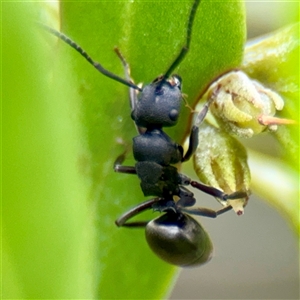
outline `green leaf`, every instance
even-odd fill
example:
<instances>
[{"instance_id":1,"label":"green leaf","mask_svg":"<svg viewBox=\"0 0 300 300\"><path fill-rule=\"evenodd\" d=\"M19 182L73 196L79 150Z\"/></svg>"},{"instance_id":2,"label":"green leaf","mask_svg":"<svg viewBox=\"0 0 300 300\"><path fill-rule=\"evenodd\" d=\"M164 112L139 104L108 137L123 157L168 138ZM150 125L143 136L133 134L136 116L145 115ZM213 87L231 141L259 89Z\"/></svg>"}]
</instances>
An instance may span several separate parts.
<instances>
[{"instance_id":1,"label":"green leaf","mask_svg":"<svg viewBox=\"0 0 300 300\"><path fill-rule=\"evenodd\" d=\"M47 22L47 10L39 3L19 3L8 2L3 4L3 135L3 171L5 175L3 194L3 227L5 267L7 271L4 280L4 298L109 298L148 299L165 297L176 273L177 269L158 259L149 249L146 243L143 230L131 230L116 227L113 221L128 209L144 199L136 176L113 173L113 161L125 148L116 141L122 138L130 147L132 138L136 134L130 115L128 88L98 73L77 53L68 46L35 26L34 21ZM115 2L62 2L59 18L62 22L62 31L71 37L107 69L121 76L123 72L121 63L113 51L113 46L118 46L130 64L135 82L150 82L168 68L184 43L187 18L192 2L131 1ZM190 52L177 71L183 78L183 92L187 94L192 105L196 102L197 96L216 75L240 64L245 33L244 11L241 2L225 2L203 1L197 11ZM169 131L176 141L182 140L190 113L184 108L179 126ZM126 164L131 165L135 162L130 155ZM151 212L142 217L154 218Z\"/></svg>"},{"instance_id":2,"label":"green leaf","mask_svg":"<svg viewBox=\"0 0 300 300\"><path fill-rule=\"evenodd\" d=\"M40 11L39 6L33 3L7 2L2 4L3 26L2 80L3 112L3 201L2 205L3 227L3 261L2 294L3 298L25 299L30 298L49 298L56 299L92 297L91 283L86 279L87 262L93 252L90 248L91 242L92 228L87 220L91 213L86 204L89 190L84 178L78 171L78 158L81 148L79 127L71 117L77 110L76 103L67 98L62 99L59 95L63 91L71 97L72 91L67 87L59 86L59 94L53 86L53 74L57 70L49 51L49 47L34 23L38 18ZM68 78L67 74L62 70L60 77Z\"/></svg>"},{"instance_id":3,"label":"green leaf","mask_svg":"<svg viewBox=\"0 0 300 300\"><path fill-rule=\"evenodd\" d=\"M294 169L299 171L299 129L298 125L300 120L299 115L299 48L300 44L299 33L299 24L297 23L286 27L262 37L256 39L249 42L246 48L242 68L245 72L253 78L259 81L267 87L280 94L283 98L285 102L284 109L277 115L285 118L289 118L298 122L296 125L284 126L279 127L279 130L275 133L277 138L285 148L285 159Z\"/></svg>"},{"instance_id":4,"label":"green leaf","mask_svg":"<svg viewBox=\"0 0 300 300\"><path fill-rule=\"evenodd\" d=\"M295 231L299 234L299 209L298 205L299 197L299 123L299 48L300 44L299 33L299 23L286 27L262 37L249 42L245 50L245 56L243 62L242 69L254 79L259 81L269 88L278 93L283 97L285 104L284 108L279 114L279 116L295 120L296 124L283 126L279 126L275 136L283 147L281 160L270 155L266 156L260 153L250 152L250 164L252 175L252 189L272 205L276 207L287 219Z\"/></svg>"}]
</instances>

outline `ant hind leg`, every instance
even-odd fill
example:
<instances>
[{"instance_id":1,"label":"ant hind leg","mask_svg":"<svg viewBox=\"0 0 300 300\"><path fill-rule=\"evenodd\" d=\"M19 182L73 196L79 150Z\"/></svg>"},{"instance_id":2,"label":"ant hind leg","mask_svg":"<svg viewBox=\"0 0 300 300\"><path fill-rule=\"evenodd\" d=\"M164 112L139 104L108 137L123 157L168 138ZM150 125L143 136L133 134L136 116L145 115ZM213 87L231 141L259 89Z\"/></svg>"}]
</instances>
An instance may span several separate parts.
<instances>
[{"instance_id":1,"label":"ant hind leg","mask_svg":"<svg viewBox=\"0 0 300 300\"><path fill-rule=\"evenodd\" d=\"M152 198L154 199L147 200L141 203L134 207L130 210L126 212L114 222L119 227L123 226L124 227L132 227L130 228L137 227L145 227L148 223L150 221L141 221L127 222L128 220L142 212L149 209L153 208L154 205L160 201L161 201L161 198Z\"/></svg>"}]
</instances>

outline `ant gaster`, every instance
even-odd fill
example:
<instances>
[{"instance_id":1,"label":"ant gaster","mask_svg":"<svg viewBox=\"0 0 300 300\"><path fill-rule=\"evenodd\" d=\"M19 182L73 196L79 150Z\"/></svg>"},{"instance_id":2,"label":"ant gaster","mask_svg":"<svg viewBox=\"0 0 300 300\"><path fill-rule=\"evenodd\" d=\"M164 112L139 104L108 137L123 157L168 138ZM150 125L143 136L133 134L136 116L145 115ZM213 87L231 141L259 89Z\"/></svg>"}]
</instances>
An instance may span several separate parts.
<instances>
[{"instance_id":1,"label":"ant gaster","mask_svg":"<svg viewBox=\"0 0 300 300\"><path fill-rule=\"evenodd\" d=\"M208 236L200 224L186 213L214 218L231 209L231 205L215 211L211 209L197 207L191 208L196 202L193 193L185 187L189 185L222 200L243 198L249 196L243 191L236 192L229 195L215 188L192 180L179 172L174 165L189 160L194 153L198 144L199 126L206 115L211 101L207 102L197 117L191 130L188 149L185 155L181 145L177 144L163 131L163 127L168 127L176 125L180 112L180 108L183 97L181 90L181 78L177 75L169 76L185 57L189 49L193 24L195 16L200 0L195 0L191 9L188 22L186 38L186 43L177 57L166 72L151 83L141 88L133 83L130 77L128 65L117 48L116 51L122 62L125 70L126 80L103 68L101 64L96 62L79 46L65 35L49 27L41 25L47 30L71 46L99 71L104 75L110 78L130 87L130 94L131 116L135 123L139 135L133 138L133 154L136 161L135 166L126 166L122 164L126 156L126 152L120 155L115 161L114 170L121 173L135 174L139 177L142 190L145 196L154 196L156 197L139 204L124 214L116 220L116 226L137 227L145 227L147 242L156 255L169 263L181 266L195 266L206 262L210 259L212 251L212 245ZM128 220L147 209L164 212L163 215L151 221L142 221L128 222ZM136 95L135 90L139 90L139 96Z\"/></svg>"}]
</instances>

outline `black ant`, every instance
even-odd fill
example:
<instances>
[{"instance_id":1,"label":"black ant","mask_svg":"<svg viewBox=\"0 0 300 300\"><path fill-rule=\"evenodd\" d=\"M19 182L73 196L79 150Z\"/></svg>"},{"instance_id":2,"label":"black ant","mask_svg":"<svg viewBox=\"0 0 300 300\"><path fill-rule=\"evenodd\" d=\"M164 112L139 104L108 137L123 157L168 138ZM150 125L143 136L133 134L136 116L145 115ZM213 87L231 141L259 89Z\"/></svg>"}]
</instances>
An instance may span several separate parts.
<instances>
[{"instance_id":1,"label":"black ant","mask_svg":"<svg viewBox=\"0 0 300 300\"><path fill-rule=\"evenodd\" d=\"M239 191L228 195L217 189L192 180L179 172L174 165L189 160L194 153L198 145L199 126L207 114L211 100L207 102L197 117L191 130L188 151L184 154L182 146L176 143L163 131L163 127L168 127L176 125L180 112L180 108L183 97L181 90L181 78L177 75L171 75L174 69L179 65L186 55L189 49L193 24L195 16L200 0L195 0L191 9L188 21L186 41L179 54L165 73L157 78L151 83L141 88L133 83L130 77L128 65L117 48L116 51L124 66L126 79L120 77L103 68L101 64L96 62L79 46L65 35L46 26L44 28L71 46L99 71L104 75L112 79L130 87L130 94L131 116L135 123L139 135L133 138L133 154L136 161L135 166L122 166L126 156L126 151L118 157L114 164L114 171L122 173L135 174L140 178L142 190L145 196L154 196L156 197L139 204L116 220L116 226L137 227L146 227L146 238L149 245L158 256L169 263L181 266L193 266L201 264L209 260L211 256L212 246L208 236L199 223L187 214L199 215L214 218L232 208L230 205L218 210L203 208L190 208L197 202L193 194L185 186L189 185L224 201L231 199L248 198L247 192ZM148 209L165 213L153 221L138 221L128 222L131 218ZM135 90L140 93L137 97Z\"/></svg>"}]
</instances>

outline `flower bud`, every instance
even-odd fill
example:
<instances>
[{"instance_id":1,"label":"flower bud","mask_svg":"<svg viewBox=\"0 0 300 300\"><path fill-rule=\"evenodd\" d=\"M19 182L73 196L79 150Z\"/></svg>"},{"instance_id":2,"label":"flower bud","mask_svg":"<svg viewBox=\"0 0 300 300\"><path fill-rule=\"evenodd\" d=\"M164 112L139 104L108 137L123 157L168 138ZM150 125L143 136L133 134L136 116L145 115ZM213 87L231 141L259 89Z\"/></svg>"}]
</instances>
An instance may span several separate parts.
<instances>
[{"instance_id":1,"label":"flower bud","mask_svg":"<svg viewBox=\"0 0 300 300\"><path fill-rule=\"evenodd\" d=\"M209 87L205 95L206 99L213 99L210 110L221 127L230 133L236 134L240 137L248 138L267 129L274 131L277 130L277 125L282 124L290 124L294 121L274 117L277 111L282 109L284 105L284 101L278 94L262 85L256 81L250 79L246 74L241 71L231 71L221 77Z\"/></svg>"},{"instance_id":2,"label":"flower bud","mask_svg":"<svg viewBox=\"0 0 300 300\"><path fill-rule=\"evenodd\" d=\"M221 190L227 194L231 194L236 192L243 191L249 194L250 177L250 173L247 161L247 155L246 150L243 145L234 138L224 131L211 125L208 122L204 121L201 125L199 132L199 143L194 156L194 169L200 180L207 185L212 186ZM247 203L248 197L240 199L230 200L224 201L217 199L223 206L231 205L238 215L243 213L243 208Z\"/></svg>"}]
</instances>

